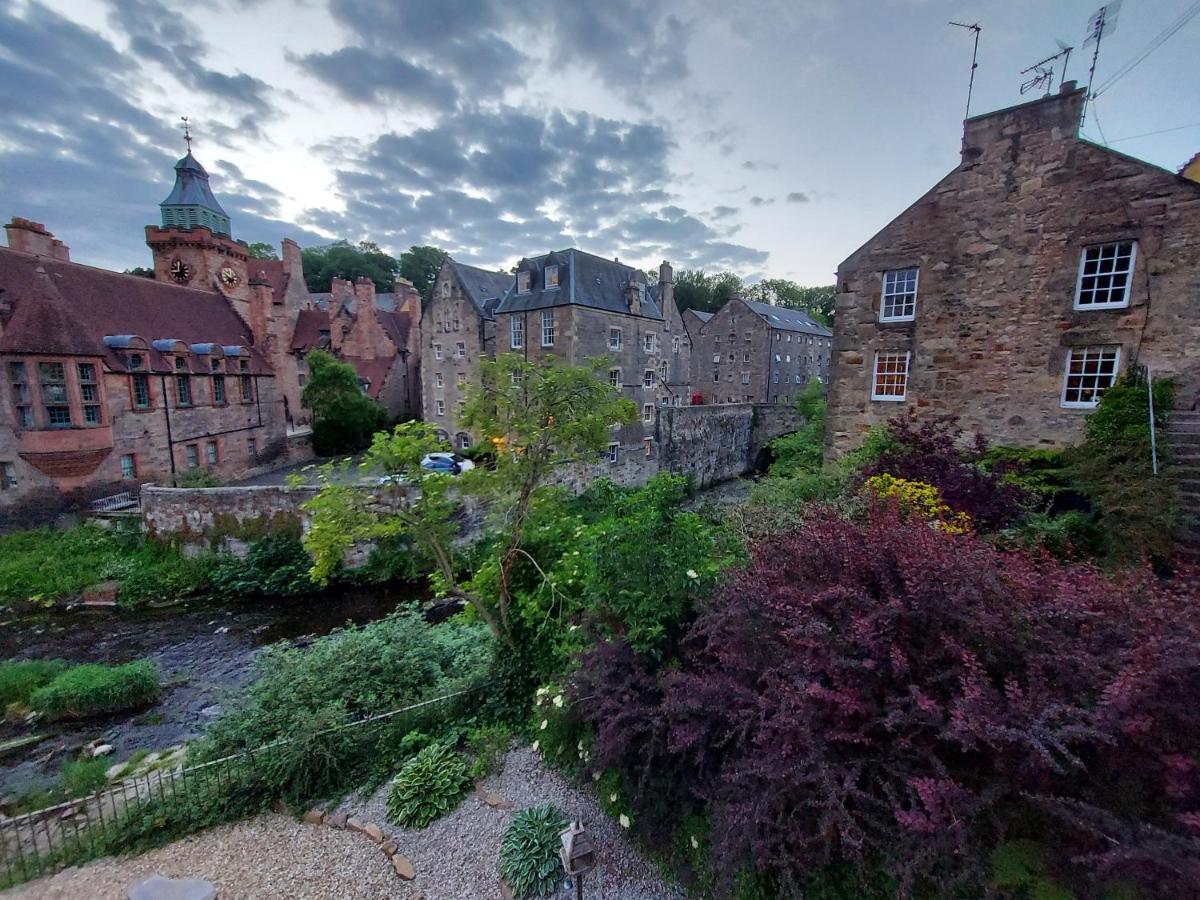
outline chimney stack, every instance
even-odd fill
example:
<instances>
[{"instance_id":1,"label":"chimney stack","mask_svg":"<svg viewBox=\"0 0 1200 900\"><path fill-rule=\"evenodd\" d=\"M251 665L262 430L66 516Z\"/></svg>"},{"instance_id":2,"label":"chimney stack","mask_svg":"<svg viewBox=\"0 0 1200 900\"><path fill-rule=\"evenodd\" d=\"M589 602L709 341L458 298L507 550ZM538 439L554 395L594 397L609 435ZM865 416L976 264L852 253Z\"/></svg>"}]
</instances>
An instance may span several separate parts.
<instances>
[{"instance_id":1,"label":"chimney stack","mask_svg":"<svg viewBox=\"0 0 1200 900\"><path fill-rule=\"evenodd\" d=\"M15 251L52 259L69 263L69 248L49 232L42 223L15 216L10 223L5 226L9 248Z\"/></svg>"},{"instance_id":2,"label":"chimney stack","mask_svg":"<svg viewBox=\"0 0 1200 900\"><path fill-rule=\"evenodd\" d=\"M1075 86L1075 82L1065 82L1059 93L1007 108L965 119L962 154L964 162L970 162L989 152L990 148L998 147L1000 152L1005 152L1015 136L1050 131L1052 138L1074 140L1077 136L1087 91Z\"/></svg>"}]
</instances>

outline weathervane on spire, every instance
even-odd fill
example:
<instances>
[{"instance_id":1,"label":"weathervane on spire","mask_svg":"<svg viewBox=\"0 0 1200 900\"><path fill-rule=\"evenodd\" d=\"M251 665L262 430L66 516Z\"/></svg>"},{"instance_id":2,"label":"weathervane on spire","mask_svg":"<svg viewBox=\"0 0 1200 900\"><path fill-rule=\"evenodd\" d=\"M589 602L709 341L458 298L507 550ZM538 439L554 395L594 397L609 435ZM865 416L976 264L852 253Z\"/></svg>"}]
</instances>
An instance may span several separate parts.
<instances>
[{"instance_id":1,"label":"weathervane on spire","mask_svg":"<svg viewBox=\"0 0 1200 900\"><path fill-rule=\"evenodd\" d=\"M190 154L192 137L190 136L189 116L180 116L181 120L183 123L184 135L188 153Z\"/></svg>"}]
</instances>

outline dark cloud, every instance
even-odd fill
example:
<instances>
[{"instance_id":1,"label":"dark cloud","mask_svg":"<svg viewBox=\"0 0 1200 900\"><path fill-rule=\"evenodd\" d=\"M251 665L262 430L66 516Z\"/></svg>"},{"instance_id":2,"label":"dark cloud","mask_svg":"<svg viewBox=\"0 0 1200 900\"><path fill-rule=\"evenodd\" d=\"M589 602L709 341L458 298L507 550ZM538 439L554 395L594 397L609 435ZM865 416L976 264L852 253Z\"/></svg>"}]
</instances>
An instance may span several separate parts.
<instances>
[{"instance_id":1,"label":"dark cloud","mask_svg":"<svg viewBox=\"0 0 1200 900\"><path fill-rule=\"evenodd\" d=\"M202 61L209 51L209 45L198 37L198 28L176 9L169 9L154 0L111 0L112 10L108 18L111 28L128 36L130 56L137 60L157 62L188 87L217 99L241 116L237 130L245 137L262 137L264 125L279 114L272 97L274 91L265 81L241 72L230 74L206 67Z\"/></svg>"},{"instance_id":2,"label":"dark cloud","mask_svg":"<svg viewBox=\"0 0 1200 900\"><path fill-rule=\"evenodd\" d=\"M449 79L394 55L356 47L347 47L328 53L314 53L303 56L288 55L289 60L332 87L347 100L365 104L399 100L434 109L454 105L458 99L458 90Z\"/></svg>"},{"instance_id":3,"label":"dark cloud","mask_svg":"<svg viewBox=\"0 0 1200 900\"><path fill-rule=\"evenodd\" d=\"M773 198L768 199L757 195L751 197L749 201L752 206L759 207L775 204L775 199Z\"/></svg>"},{"instance_id":4,"label":"dark cloud","mask_svg":"<svg viewBox=\"0 0 1200 900\"><path fill-rule=\"evenodd\" d=\"M742 168L749 171L774 171L779 169L779 164L765 161L748 160L742 163Z\"/></svg>"},{"instance_id":5,"label":"dark cloud","mask_svg":"<svg viewBox=\"0 0 1200 900\"><path fill-rule=\"evenodd\" d=\"M791 203L805 203L809 202L811 198L807 193L801 192L789 192L786 197L786 202Z\"/></svg>"},{"instance_id":6,"label":"dark cloud","mask_svg":"<svg viewBox=\"0 0 1200 900\"><path fill-rule=\"evenodd\" d=\"M738 213L738 208L724 205L719 205L713 208L712 214L713 218L718 219L727 218Z\"/></svg>"},{"instance_id":7,"label":"dark cloud","mask_svg":"<svg viewBox=\"0 0 1200 900\"><path fill-rule=\"evenodd\" d=\"M511 107L446 114L437 125L403 134L386 133L362 148L355 159L343 152L337 174L337 192L344 202L343 211L309 210L305 223L353 239L369 236L396 251L414 243L438 243L466 260L493 265L573 244L598 253L639 259L664 256L689 265L760 265L767 254L728 242L713 228L670 201L668 156L674 144L664 128L555 109L543 115Z\"/></svg>"}]
</instances>

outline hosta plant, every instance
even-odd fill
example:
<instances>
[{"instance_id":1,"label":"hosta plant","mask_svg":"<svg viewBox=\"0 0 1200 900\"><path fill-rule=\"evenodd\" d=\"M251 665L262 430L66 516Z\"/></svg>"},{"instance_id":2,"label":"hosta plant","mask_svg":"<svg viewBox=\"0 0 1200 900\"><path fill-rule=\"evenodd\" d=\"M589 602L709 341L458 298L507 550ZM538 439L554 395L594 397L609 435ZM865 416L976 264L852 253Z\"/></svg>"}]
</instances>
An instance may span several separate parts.
<instances>
[{"instance_id":1,"label":"hosta plant","mask_svg":"<svg viewBox=\"0 0 1200 900\"><path fill-rule=\"evenodd\" d=\"M504 835L500 852L499 872L517 900L545 897L554 893L563 881L564 871L559 857L560 835L567 823L561 812L551 804L518 811L513 817Z\"/></svg>"},{"instance_id":2,"label":"hosta plant","mask_svg":"<svg viewBox=\"0 0 1200 900\"><path fill-rule=\"evenodd\" d=\"M456 807L469 781L466 764L462 756L444 744L433 744L421 751L406 764L395 777L387 805L388 818L392 823L408 827L423 828Z\"/></svg>"}]
</instances>

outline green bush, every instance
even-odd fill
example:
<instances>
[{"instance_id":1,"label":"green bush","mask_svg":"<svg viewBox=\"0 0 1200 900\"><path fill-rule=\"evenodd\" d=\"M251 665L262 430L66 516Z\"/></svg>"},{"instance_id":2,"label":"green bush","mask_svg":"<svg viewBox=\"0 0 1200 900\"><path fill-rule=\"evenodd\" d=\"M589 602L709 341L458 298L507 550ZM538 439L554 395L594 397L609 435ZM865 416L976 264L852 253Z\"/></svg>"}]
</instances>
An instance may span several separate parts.
<instances>
[{"instance_id":1,"label":"green bush","mask_svg":"<svg viewBox=\"0 0 1200 900\"><path fill-rule=\"evenodd\" d=\"M174 478L175 486L181 488L211 488L220 487L222 483L220 479L207 469L203 468L192 468L176 474Z\"/></svg>"},{"instance_id":2,"label":"green bush","mask_svg":"<svg viewBox=\"0 0 1200 900\"><path fill-rule=\"evenodd\" d=\"M567 826L566 819L557 808L549 804L515 812L505 832L500 849L499 873L511 889L516 900L528 900L553 895L562 883L565 875L559 855L561 845L560 834Z\"/></svg>"},{"instance_id":3,"label":"green bush","mask_svg":"<svg viewBox=\"0 0 1200 900\"><path fill-rule=\"evenodd\" d=\"M1017 486L1044 506L1056 509L1064 505L1078 504L1083 498L1076 497L1072 480L1069 453L1063 450L1039 448L993 446L988 449L981 462L988 470L1001 473L1005 481Z\"/></svg>"},{"instance_id":4,"label":"green bush","mask_svg":"<svg viewBox=\"0 0 1200 900\"><path fill-rule=\"evenodd\" d=\"M69 796L78 797L95 792L108 784L107 771L108 761L102 757L84 759L70 760L64 763L62 771L63 784Z\"/></svg>"},{"instance_id":5,"label":"green bush","mask_svg":"<svg viewBox=\"0 0 1200 900\"><path fill-rule=\"evenodd\" d=\"M798 472L818 470L822 467L824 448L824 436L827 404L826 395L826 386L817 379L809 382L795 400L795 407L804 422L796 432L774 439L769 446L774 458L769 470L771 475L788 476Z\"/></svg>"},{"instance_id":6,"label":"green bush","mask_svg":"<svg viewBox=\"0 0 1200 900\"><path fill-rule=\"evenodd\" d=\"M229 555L220 559L211 573L211 588L215 595L234 599L257 597L273 598L295 596L313 592L315 588L309 576L312 561L299 538L292 534L280 533L266 536L250 542L244 559Z\"/></svg>"},{"instance_id":7,"label":"green bush","mask_svg":"<svg viewBox=\"0 0 1200 900\"><path fill-rule=\"evenodd\" d=\"M395 778L387 802L387 817L393 823L407 827L426 828L431 822L453 810L458 804L469 782L466 764L462 756L446 745L438 743L430 746L421 751L402 768Z\"/></svg>"},{"instance_id":8,"label":"green bush","mask_svg":"<svg viewBox=\"0 0 1200 900\"><path fill-rule=\"evenodd\" d=\"M201 761L259 747L283 739L296 739L267 756L261 769L275 796L284 796L303 802L354 786L365 779L385 778L416 749L406 742L412 731L442 732L459 707L453 703L439 704L363 727L341 728L344 724L465 688L475 683L487 671L492 645L485 627L454 621L431 626L414 612L402 612L369 624L337 631L302 648L286 644L266 648L258 658L259 679L211 725L203 740L188 751Z\"/></svg>"},{"instance_id":9,"label":"green bush","mask_svg":"<svg viewBox=\"0 0 1200 900\"><path fill-rule=\"evenodd\" d=\"M1077 510L1071 510L1060 514L1035 513L1018 525L1000 532L997 536L998 545L1006 548L1043 549L1059 559L1076 559L1094 556L1102 551L1104 536L1090 515Z\"/></svg>"},{"instance_id":10,"label":"green bush","mask_svg":"<svg viewBox=\"0 0 1200 900\"><path fill-rule=\"evenodd\" d=\"M33 691L30 698L30 706L52 719L79 718L143 707L157 701L160 690L157 672L154 664L147 660L140 660L116 666L88 664L71 667L48 684Z\"/></svg>"},{"instance_id":11,"label":"green bush","mask_svg":"<svg viewBox=\"0 0 1200 900\"><path fill-rule=\"evenodd\" d=\"M369 446L375 433L384 429L387 418L386 409L364 394L353 367L323 351L315 350L307 355L310 374L302 395L302 403L305 408L312 410L313 446L318 455L329 456L357 452Z\"/></svg>"},{"instance_id":12,"label":"green bush","mask_svg":"<svg viewBox=\"0 0 1200 900\"><path fill-rule=\"evenodd\" d=\"M465 744L465 754L471 759L469 774L472 780L477 781L487 777L499 771L505 756L512 742L512 733L506 726L499 724L474 727L467 732Z\"/></svg>"},{"instance_id":13,"label":"green bush","mask_svg":"<svg viewBox=\"0 0 1200 900\"><path fill-rule=\"evenodd\" d=\"M0 663L0 709L14 703L23 706L27 706L33 691L49 683L68 668L63 660L23 660Z\"/></svg>"}]
</instances>

